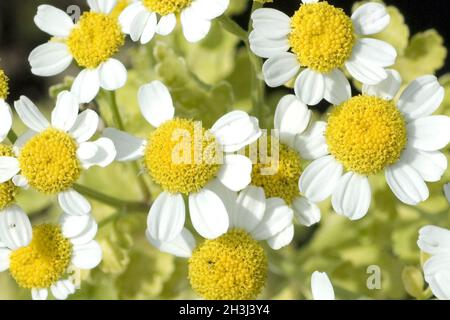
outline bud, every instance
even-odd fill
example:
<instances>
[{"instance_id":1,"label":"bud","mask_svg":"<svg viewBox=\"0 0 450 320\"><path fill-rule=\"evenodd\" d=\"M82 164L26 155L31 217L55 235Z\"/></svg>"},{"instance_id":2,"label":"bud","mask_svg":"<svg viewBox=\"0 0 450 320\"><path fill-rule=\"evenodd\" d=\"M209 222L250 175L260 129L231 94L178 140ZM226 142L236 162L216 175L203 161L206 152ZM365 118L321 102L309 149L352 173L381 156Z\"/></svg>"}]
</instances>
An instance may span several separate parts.
<instances>
[{"instance_id":1,"label":"bud","mask_svg":"<svg viewBox=\"0 0 450 320\"><path fill-rule=\"evenodd\" d=\"M424 284L425 286L424 279L422 273L418 268L410 266L406 266L402 272L402 280L406 291L410 295L418 299L422 298L424 295Z\"/></svg>"}]
</instances>

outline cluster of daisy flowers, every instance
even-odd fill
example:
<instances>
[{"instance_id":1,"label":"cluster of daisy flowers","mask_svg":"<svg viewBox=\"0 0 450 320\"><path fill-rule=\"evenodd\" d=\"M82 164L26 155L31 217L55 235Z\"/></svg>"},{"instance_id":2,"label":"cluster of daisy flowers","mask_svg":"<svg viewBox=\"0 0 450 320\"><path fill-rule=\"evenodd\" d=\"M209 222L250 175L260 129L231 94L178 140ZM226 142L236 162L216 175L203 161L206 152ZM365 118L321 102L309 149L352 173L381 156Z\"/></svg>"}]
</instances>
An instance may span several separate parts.
<instances>
[{"instance_id":1,"label":"cluster of daisy flowers","mask_svg":"<svg viewBox=\"0 0 450 320\"><path fill-rule=\"evenodd\" d=\"M100 116L89 108L80 112L80 104L95 100L100 90L115 91L127 83L127 69L116 57L129 35L132 41L146 44L156 36L166 36L176 30L178 20L187 42L198 42L208 34L213 20L224 15L230 0L133 0L119 13L115 12L117 0L87 0L90 9L75 22L62 10L48 5L39 6L34 21L37 27L51 36L48 42L34 49L29 56L32 74L45 77L54 76L66 70L74 62L81 68L69 91L60 91L49 121L31 100L24 95L14 102L15 112L28 130L17 138L12 130L13 114L7 102L8 78L0 71L0 271L8 271L20 287L31 290L33 299L46 299L50 290L55 299L65 299L76 290L73 269L92 269L102 261L102 251L95 238L98 229L90 204L77 183L84 171L93 166L106 167L114 161L122 162L139 161L142 169L162 191L149 206L146 235L150 244L163 252L188 259L188 278L194 291L204 299L257 299L267 283L269 269L268 250L278 250L289 245L294 238L295 222L308 227L320 222L321 214L318 204L330 197L335 212L352 220L362 219L369 211L372 197L370 177L384 173L389 188L402 203L415 206L429 197L427 182L438 182L447 168L447 158L440 151L450 142L450 117L434 114L444 99L444 90L433 75L423 75L401 90L402 79L397 71L387 68L395 64L397 53L392 45L370 37L389 26L390 18L383 4L369 2L359 7L351 16L325 1L304 0L292 18L275 9L261 8L252 12L248 44L254 54L265 59L261 72L268 86L277 87L293 82L294 91L280 99L274 114L273 129L270 135L259 127L259 119L246 112L237 110L226 113L208 129L194 119L179 117L169 86L157 80L142 85L136 93L141 114L153 131L146 137L135 137L122 128L108 127L99 131ZM418 244L421 250L432 256L424 265L425 278L437 298L450 298L450 231L434 226L421 228ZM29 188L56 198L62 213L59 221L34 225L15 200L20 190ZM333 287L326 273L315 271L311 278L312 298L317 299L335 299ZM325 121L315 120L311 108L324 99L333 105ZM345 73L362 84L362 93L354 96Z\"/></svg>"}]
</instances>

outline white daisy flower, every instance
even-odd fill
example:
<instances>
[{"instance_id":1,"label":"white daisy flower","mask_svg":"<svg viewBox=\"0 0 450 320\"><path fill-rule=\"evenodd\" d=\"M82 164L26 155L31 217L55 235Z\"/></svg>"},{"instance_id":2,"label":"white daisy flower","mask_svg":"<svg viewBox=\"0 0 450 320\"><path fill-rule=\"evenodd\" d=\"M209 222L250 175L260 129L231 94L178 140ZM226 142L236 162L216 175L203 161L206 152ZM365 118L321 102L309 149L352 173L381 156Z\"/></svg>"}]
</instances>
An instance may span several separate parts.
<instances>
[{"instance_id":1,"label":"white daisy flower","mask_svg":"<svg viewBox=\"0 0 450 320\"><path fill-rule=\"evenodd\" d=\"M81 215L89 213L91 208L87 200L71 188L80 176L83 170L95 165L102 167L109 165L114 159L116 155L114 144L110 139L102 138L92 142L88 141L96 132L98 126L99 116L93 111L88 109L79 114L79 104L75 96L66 90L58 95L56 105L51 115L51 124L47 120L33 103L27 97L23 96L14 104L17 113L23 122L30 130L16 140L13 149L15 155L0 156L0 184L11 179L16 186L26 188L30 186L36 190L45 194L57 194L60 206L65 212L75 215Z\"/></svg>"},{"instance_id":2,"label":"white daisy flower","mask_svg":"<svg viewBox=\"0 0 450 320\"><path fill-rule=\"evenodd\" d=\"M430 225L420 229L418 243L420 250L432 256L424 263L423 268L426 282L428 283L433 293L438 299L445 300L450 300L450 230Z\"/></svg>"},{"instance_id":3,"label":"white daisy flower","mask_svg":"<svg viewBox=\"0 0 450 320\"><path fill-rule=\"evenodd\" d=\"M125 85L127 78L127 71L123 64L113 57L125 43L125 36L117 18L110 15L116 4L116 0L87 0L91 10L82 14L79 21L75 24L65 12L50 5L40 5L34 20L38 28L52 36L50 41L35 48L30 54L29 59L32 73L39 76L53 76L62 72L70 65L73 59L83 69L74 80L71 91L76 95L81 103L87 103L93 100L101 88L112 91Z\"/></svg>"},{"instance_id":4,"label":"white daisy flower","mask_svg":"<svg viewBox=\"0 0 450 320\"><path fill-rule=\"evenodd\" d=\"M264 78L268 86L275 87L283 85L295 78L295 93L304 102L309 105L317 105L323 98L335 105L344 96L349 95L351 90L349 82L341 70L344 66L353 77L365 84L374 85L387 78L387 73L384 68L394 64L397 54L393 46L383 41L371 38L360 37L377 33L386 28L390 22L390 17L382 4L376 3L367 3L358 8L351 17L347 16L344 11L329 4L325 1L313 0L304 0L298 11L291 18L278 10L267 8L255 10L252 15L253 29L249 38L252 51L257 55L268 59L263 66Z\"/></svg>"},{"instance_id":5,"label":"white daisy flower","mask_svg":"<svg viewBox=\"0 0 450 320\"><path fill-rule=\"evenodd\" d=\"M304 171L299 181L300 191L312 201L319 202L331 195L333 208L338 214L342 214L353 220L362 218L368 211L371 201L371 189L368 177L384 171L388 185L399 200L408 205L416 205L429 197L429 191L425 182L434 182L440 179L447 167L447 158L439 151L449 143L450 135L450 118L442 115L430 115L439 107L444 97L444 90L434 76L423 76L413 81L403 92L397 103L393 99L400 87L401 82L400 75L395 70L388 70L388 78L376 86L364 86L363 94L349 99L336 106L329 115L327 123L320 121L315 124L308 133L299 138L297 142L303 156L314 161Z\"/></svg>"},{"instance_id":6,"label":"white daisy flower","mask_svg":"<svg viewBox=\"0 0 450 320\"><path fill-rule=\"evenodd\" d=\"M324 272L314 271L311 277L311 287L312 295L314 300L335 300L335 295L333 287L328 275Z\"/></svg>"},{"instance_id":7,"label":"white daisy flower","mask_svg":"<svg viewBox=\"0 0 450 320\"><path fill-rule=\"evenodd\" d=\"M287 204L293 208L297 220L303 225L310 226L320 221L321 215L320 210L317 205L307 199L300 194L298 186L298 181L302 172L302 156L298 149L295 142L298 136L305 132L309 125L312 113L305 104L300 101L295 95L286 95L279 102L275 112L274 121L274 125L276 136L265 137L267 140L266 147L262 145L266 140L260 139L259 144L260 151L258 153L259 159L253 164L252 175L252 180L251 184L263 188L267 197L277 197L283 199ZM267 150L266 152L261 150L262 148Z\"/></svg>"},{"instance_id":8,"label":"white daisy flower","mask_svg":"<svg viewBox=\"0 0 450 320\"><path fill-rule=\"evenodd\" d=\"M266 283L268 268L266 253L259 241L267 241L270 246L276 250L290 243L294 235L293 216L292 210L279 198L270 198L266 200L263 189L250 186L238 195L227 189L216 180L211 187L222 197L229 215L225 218L212 220L193 219L192 222L201 235L207 234L206 240L197 245L192 233L185 228L178 236L170 241L160 241L152 237L151 230L147 229L147 237L150 243L162 251L180 257L189 258L189 279L192 287L197 294L206 299L221 300L243 300L256 299ZM215 230L222 230L226 233L217 236Z\"/></svg>"},{"instance_id":9,"label":"white daisy flower","mask_svg":"<svg viewBox=\"0 0 450 320\"><path fill-rule=\"evenodd\" d=\"M32 227L29 218L22 209L14 205L0 215L0 237L3 241L0 245L0 272L8 270L11 275L20 287L31 290L33 300L43 300L47 299L49 288L55 298L62 300L75 292L75 284L70 278L69 273L73 267L80 269L91 269L96 267L102 259L102 252L100 246L94 239L97 232L97 224L91 215L77 216L63 214L58 224L47 223Z\"/></svg>"},{"instance_id":10,"label":"white daisy flower","mask_svg":"<svg viewBox=\"0 0 450 320\"><path fill-rule=\"evenodd\" d=\"M165 36L171 33L175 27L179 16L184 36L188 42L197 42L204 38L208 33L210 29L212 20L220 16L225 12L229 5L229 0L139 0L133 2L123 11L119 17L123 32L130 35L133 41L139 41L143 44L147 43L157 34Z\"/></svg>"},{"instance_id":11,"label":"white daisy flower","mask_svg":"<svg viewBox=\"0 0 450 320\"><path fill-rule=\"evenodd\" d=\"M246 156L235 154L227 154L222 157L222 151L234 152L257 140L261 134L257 119L242 111L233 111L220 118L209 131L203 128L200 122L174 117L175 111L170 93L163 83L156 81L139 88L138 99L143 116L156 130L150 134L148 140L137 138L113 128L107 128L103 134L112 140L117 148L117 161L128 161L143 159L144 168L156 183L160 185L164 191L156 198L150 210L148 221L149 231L153 238L165 241L174 240L182 231L185 221L185 205L182 194L188 195L191 219L212 223L223 221L225 227L206 233L198 230L200 234L208 238L214 238L226 232L228 217L225 207L219 196L206 186L211 180L218 179L231 190L238 191L244 188L251 182L251 162Z\"/></svg>"}]
</instances>

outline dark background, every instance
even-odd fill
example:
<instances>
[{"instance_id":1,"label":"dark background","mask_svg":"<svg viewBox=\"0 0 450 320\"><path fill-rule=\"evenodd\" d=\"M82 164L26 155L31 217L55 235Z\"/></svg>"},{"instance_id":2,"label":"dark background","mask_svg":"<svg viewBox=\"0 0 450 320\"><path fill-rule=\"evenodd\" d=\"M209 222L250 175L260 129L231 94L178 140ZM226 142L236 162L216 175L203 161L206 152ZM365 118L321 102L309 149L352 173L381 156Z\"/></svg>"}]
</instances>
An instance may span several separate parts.
<instances>
[{"instance_id":1,"label":"dark background","mask_svg":"<svg viewBox=\"0 0 450 320\"><path fill-rule=\"evenodd\" d=\"M37 77L31 74L27 58L32 49L48 40L48 35L38 29L34 24L33 19L38 5L47 3L63 9L73 4L78 5L87 9L86 0L38 0L34 1L0 0L0 68L4 69L10 78L11 95L8 100L13 101L21 94L25 94L34 99L39 99L47 95L48 87L61 79L57 77L47 78ZM385 0L386 4L396 5L404 15L412 35L416 33L427 29L434 28L444 37L446 46L448 46L450 39L450 0ZM281 10L291 16L298 7L301 0L275 0L270 6ZM344 8L348 14L355 0L328 0L332 4ZM250 10L242 16L236 18L243 26L248 23ZM446 73L450 71L449 57L447 57L446 65L438 74Z\"/></svg>"}]
</instances>

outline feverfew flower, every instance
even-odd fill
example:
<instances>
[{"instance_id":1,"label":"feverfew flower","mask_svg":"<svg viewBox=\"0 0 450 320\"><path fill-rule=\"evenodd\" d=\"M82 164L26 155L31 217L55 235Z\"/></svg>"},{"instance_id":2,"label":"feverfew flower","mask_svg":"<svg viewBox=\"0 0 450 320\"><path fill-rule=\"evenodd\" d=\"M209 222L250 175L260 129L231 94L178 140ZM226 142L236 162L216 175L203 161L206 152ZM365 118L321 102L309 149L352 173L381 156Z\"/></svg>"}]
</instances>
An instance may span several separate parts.
<instances>
[{"instance_id":1,"label":"feverfew flower","mask_svg":"<svg viewBox=\"0 0 450 320\"><path fill-rule=\"evenodd\" d=\"M164 190L155 200L150 210L148 223L151 236L162 241L174 240L182 231L185 221L185 206L183 195L189 196L189 208L192 221L198 220L212 224L222 220L221 228L215 228L206 234L196 230L207 238L219 236L227 230L228 216L224 205L219 196L207 186L211 181L218 179L231 190L238 191L250 184L252 164L247 157L237 154L223 154L223 152L234 152L257 140L261 134L257 119L242 111L234 111L226 114L217 121L210 130L204 129L200 122L174 117L175 111L169 90L158 80L141 87L138 93L138 99L143 116L156 130L152 132L147 140L134 137L124 132L111 128L105 129L104 135L112 140L117 148L117 161L127 161L143 159L144 168L158 185Z\"/></svg>"},{"instance_id":2,"label":"feverfew flower","mask_svg":"<svg viewBox=\"0 0 450 320\"><path fill-rule=\"evenodd\" d=\"M354 220L362 218L368 211L371 201L371 190L368 177L383 172L390 188L399 200L406 204L415 205L427 199L430 193L425 182L435 182L441 178L447 167L447 159L439 150L447 146L450 138L450 118L442 115L430 115L439 107L444 97L444 90L434 76L423 76L413 81L403 92L397 103L393 99L400 87L401 82L400 75L395 70L387 70L388 78L375 86L364 86L362 95L353 97L335 106L329 114L327 123L319 121L310 132L300 137L297 142L303 156L314 161L304 171L299 182L300 191L312 201L319 202L331 195L333 208L336 212Z\"/></svg>"},{"instance_id":3,"label":"feverfew flower","mask_svg":"<svg viewBox=\"0 0 450 320\"><path fill-rule=\"evenodd\" d=\"M256 299L266 284L268 269L268 260L264 249L259 242L267 240L269 245L276 250L289 244L293 238L294 228L292 224L293 211L278 198L265 199L263 189L251 186L241 192L238 196L215 180L211 186L222 198L227 208L228 215L226 219L204 220L193 220L193 224L203 237L206 231L208 238L198 245L191 232L185 228L177 237L170 241L160 241L153 238L151 232L147 229L147 239L160 250L177 256L189 259L189 272L188 276L192 287L197 294L206 299L215 300L243 300ZM224 234L217 236L207 230L224 229ZM210 215L215 211L211 208Z\"/></svg>"},{"instance_id":4,"label":"feverfew flower","mask_svg":"<svg viewBox=\"0 0 450 320\"><path fill-rule=\"evenodd\" d=\"M122 31L118 19L110 14L116 4L116 0L88 0L91 11L82 13L79 21L75 24L65 12L50 5L40 5L34 20L39 28L52 36L49 42L39 46L30 53L29 59L32 73L39 76L53 76L62 72L70 65L73 59L83 69L75 79L71 90L78 98L81 103L87 103L94 99L101 88L112 91L125 85L127 78L127 71L123 64L113 57L125 43L125 35Z\"/></svg>"},{"instance_id":5,"label":"feverfew flower","mask_svg":"<svg viewBox=\"0 0 450 320\"><path fill-rule=\"evenodd\" d=\"M116 153L113 142L106 138L101 138L93 142L87 142L96 132L98 126L99 116L93 111L88 109L79 114L79 104L75 96L66 90L58 94L56 106L51 114L51 124L27 97L23 96L14 104L17 113L23 122L30 130L16 140L13 148L14 154L0 156L0 184L11 179L15 185L26 188L30 186L43 194L57 194L60 206L65 212L76 215L82 215L90 212L91 207L84 197L72 189L73 186L80 176L83 170L95 165L103 167L108 165L114 160Z\"/></svg>"},{"instance_id":6,"label":"feverfew flower","mask_svg":"<svg viewBox=\"0 0 450 320\"><path fill-rule=\"evenodd\" d=\"M229 4L229 0L139 0L131 3L120 15L119 20L125 33L130 34L132 41L139 41L143 44L147 43L153 38L155 34L164 35L170 34L174 30L179 16L184 36L188 42L196 42L204 38L209 32L211 25L211 21L224 13Z\"/></svg>"},{"instance_id":7,"label":"feverfew flower","mask_svg":"<svg viewBox=\"0 0 450 320\"><path fill-rule=\"evenodd\" d=\"M345 67L354 78L365 84L374 85L387 78L387 73L384 68L393 65L397 56L395 48L385 42L376 39L360 37L377 33L386 28L390 22L390 17L382 4L376 3L367 3L358 8L351 17L347 16L344 11L329 4L325 1L313 0L303 0L303 3L293 17L289 17L276 9L266 8L255 10L251 17L253 21L253 30L249 38L252 51L259 56L268 59L263 66L263 72L266 83L273 88L284 84L295 78L295 93L303 102L309 105L316 105L324 98L331 103L336 104L344 96L350 94L350 84L341 70ZM298 74L300 68L305 68Z\"/></svg>"},{"instance_id":8,"label":"feverfew flower","mask_svg":"<svg viewBox=\"0 0 450 320\"><path fill-rule=\"evenodd\" d=\"M97 232L97 224L91 215L76 216L63 214L58 224L48 223L42 224L32 227L29 219L23 210L16 206L12 206L7 212L0 214L0 237L2 241L0 245L0 272L8 270L11 275L20 287L31 290L33 300L43 300L47 299L49 288L55 298L62 300L75 292L75 285L69 274L72 267L83 269L91 269L96 267L102 259L102 252L100 246L94 239Z\"/></svg>"}]
</instances>

